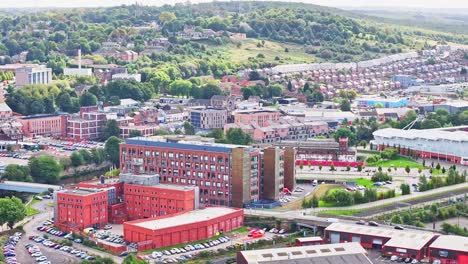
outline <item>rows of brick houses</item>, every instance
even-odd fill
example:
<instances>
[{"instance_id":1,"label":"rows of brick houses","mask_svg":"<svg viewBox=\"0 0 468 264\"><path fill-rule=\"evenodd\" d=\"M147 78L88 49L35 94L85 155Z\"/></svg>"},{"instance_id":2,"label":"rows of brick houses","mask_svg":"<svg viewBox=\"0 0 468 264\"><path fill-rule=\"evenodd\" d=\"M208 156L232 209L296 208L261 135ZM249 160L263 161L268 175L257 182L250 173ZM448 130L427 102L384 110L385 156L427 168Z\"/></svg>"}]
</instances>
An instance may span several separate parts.
<instances>
[{"instance_id":1,"label":"rows of brick houses","mask_svg":"<svg viewBox=\"0 0 468 264\"><path fill-rule=\"evenodd\" d=\"M295 147L278 147L272 146L261 148L247 146L220 144L192 140L185 138L168 136L157 138L134 138L128 139L120 145L120 167L121 173L118 179L106 179L102 176L99 180L83 182L56 193L55 206L56 225L67 230L78 230L86 227L99 226L109 223L119 223L139 219L161 217L190 211L200 208L218 206L243 208L261 199L276 200L282 196L285 188L293 189L295 168L294 164L296 152Z\"/></svg>"}]
</instances>

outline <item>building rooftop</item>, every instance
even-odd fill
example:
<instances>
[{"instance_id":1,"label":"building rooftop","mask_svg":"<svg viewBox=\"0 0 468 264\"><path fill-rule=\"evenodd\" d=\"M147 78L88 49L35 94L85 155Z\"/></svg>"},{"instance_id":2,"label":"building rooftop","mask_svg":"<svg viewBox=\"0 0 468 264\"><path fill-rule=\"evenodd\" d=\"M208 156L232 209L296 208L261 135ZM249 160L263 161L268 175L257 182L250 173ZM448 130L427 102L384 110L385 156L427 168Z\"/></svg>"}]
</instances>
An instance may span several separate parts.
<instances>
[{"instance_id":1,"label":"building rooftop","mask_svg":"<svg viewBox=\"0 0 468 264\"><path fill-rule=\"evenodd\" d=\"M33 115L21 117L21 119L25 120L36 119L42 118L53 117L59 116L59 114L36 114L38 115Z\"/></svg>"},{"instance_id":2,"label":"building rooftop","mask_svg":"<svg viewBox=\"0 0 468 264\"><path fill-rule=\"evenodd\" d=\"M178 149L184 149L204 151L211 152L216 152L231 153L232 149L239 148L250 148L247 146L228 144L224 144L214 143L195 141L186 141L182 140L178 141L173 141L163 138L154 138L136 137L134 138L130 138L125 141L124 144L144 146L150 146L167 148Z\"/></svg>"},{"instance_id":3,"label":"building rooftop","mask_svg":"<svg viewBox=\"0 0 468 264\"><path fill-rule=\"evenodd\" d=\"M66 189L59 192L60 193L72 194L73 195L85 196L105 191L105 189L98 189L84 188L80 188L78 189Z\"/></svg>"},{"instance_id":4,"label":"building rooftop","mask_svg":"<svg viewBox=\"0 0 468 264\"><path fill-rule=\"evenodd\" d=\"M236 209L224 207L208 207L208 208L196 210L170 217L157 219L149 219L139 220L127 222L128 223L140 227L155 230L167 228L177 226L195 223L209 220L231 213L235 212L243 209Z\"/></svg>"},{"instance_id":5,"label":"building rooftop","mask_svg":"<svg viewBox=\"0 0 468 264\"><path fill-rule=\"evenodd\" d=\"M321 241L323 240L322 237L316 236L312 237L302 237L296 238L297 241L302 242L308 242L317 241Z\"/></svg>"},{"instance_id":6,"label":"building rooftop","mask_svg":"<svg viewBox=\"0 0 468 264\"><path fill-rule=\"evenodd\" d=\"M442 140L451 141L468 142L468 132L462 131L447 131L443 129L432 129L416 130L418 129L405 130L390 128L384 128L386 129L381 129L374 132L373 135L378 137L391 138L403 138L412 140L417 139L434 140L432 141Z\"/></svg>"},{"instance_id":7,"label":"building rooftop","mask_svg":"<svg viewBox=\"0 0 468 264\"><path fill-rule=\"evenodd\" d=\"M352 234L356 234L373 236L387 238L391 239L383 246L388 246L409 249L414 249L419 250L431 240L435 235L435 234L427 232L411 230L397 230L393 228L380 226L378 227L357 225L355 224L337 223L333 223L324 230L328 231L343 232Z\"/></svg>"},{"instance_id":8,"label":"building rooftop","mask_svg":"<svg viewBox=\"0 0 468 264\"><path fill-rule=\"evenodd\" d=\"M352 243L331 244L295 247L279 248L275 248L259 250L241 251L240 253L248 263L257 264L263 263L267 264L288 264L292 263L303 264L321 263L334 264L342 263L353 264L358 264L373 263L363 254L367 254L365 250L357 241Z\"/></svg>"},{"instance_id":9,"label":"building rooftop","mask_svg":"<svg viewBox=\"0 0 468 264\"><path fill-rule=\"evenodd\" d=\"M434 248L451 250L463 252L468 252L468 237L457 236L453 235L442 235L437 238L430 246L430 248Z\"/></svg>"}]
</instances>

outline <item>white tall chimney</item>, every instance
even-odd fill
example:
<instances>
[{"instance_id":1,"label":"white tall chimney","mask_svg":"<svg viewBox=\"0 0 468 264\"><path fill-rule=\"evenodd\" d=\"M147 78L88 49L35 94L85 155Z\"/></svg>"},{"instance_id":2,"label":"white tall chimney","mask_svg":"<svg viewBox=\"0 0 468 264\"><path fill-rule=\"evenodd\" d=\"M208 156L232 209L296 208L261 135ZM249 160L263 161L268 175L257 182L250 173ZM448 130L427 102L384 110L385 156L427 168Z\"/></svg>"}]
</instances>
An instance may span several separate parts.
<instances>
[{"instance_id":1,"label":"white tall chimney","mask_svg":"<svg viewBox=\"0 0 468 264\"><path fill-rule=\"evenodd\" d=\"M81 63L82 65L81 56L81 49L78 49L78 67L81 71Z\"/></svg>"}]
</instances>

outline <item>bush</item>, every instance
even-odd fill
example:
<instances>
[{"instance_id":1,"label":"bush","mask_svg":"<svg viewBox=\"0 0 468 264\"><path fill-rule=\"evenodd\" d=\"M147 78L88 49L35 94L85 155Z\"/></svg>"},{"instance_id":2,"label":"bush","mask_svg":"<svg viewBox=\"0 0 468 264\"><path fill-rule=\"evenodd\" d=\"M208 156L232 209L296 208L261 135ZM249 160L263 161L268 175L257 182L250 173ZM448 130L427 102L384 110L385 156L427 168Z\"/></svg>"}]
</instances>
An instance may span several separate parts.
<instances>
[{"instance_id":1,"label":"bush","mask_svg":"<svg viewBox=\"0 0 468 264\"><path fill-rule=\"evenodd\" d=\"M387 148L381 152L381 158L386 159L391 159L395 158L398 152L397 149L393 148Z\"/></svg>"},{"instance_id":2,"label":"bush","mask_svg":"<svg viewBox=\"0 0 468 264\"><path fill-rule=\"evenodd\" d=\"M408 184L401 184L400 188L402 192L402 195L406 195L410 194L411 190L410 189L410 185Z\"/></svg>"},{"instance_id":3,"label":"bush","mask_svg":"<svg viewBox=\"0 0 468 264\"><path fill-rule=\"evenodd\" d=\"M380 182L391 181L392 179L392 177L386 173L379 171L372 176L371 180L374 182Z\"/></svg>"},{"instance_id":4,"label":"bush","mask_svg":"<svg viewBox=\"0 0 468 264\"><path fill-rule=\"evenodd\" d=\"M380 160L380 156L378 155L372 155L370 156L366 159L367 164L368 163L374 163L379 161Z\"/></svg>"}]
</instances>

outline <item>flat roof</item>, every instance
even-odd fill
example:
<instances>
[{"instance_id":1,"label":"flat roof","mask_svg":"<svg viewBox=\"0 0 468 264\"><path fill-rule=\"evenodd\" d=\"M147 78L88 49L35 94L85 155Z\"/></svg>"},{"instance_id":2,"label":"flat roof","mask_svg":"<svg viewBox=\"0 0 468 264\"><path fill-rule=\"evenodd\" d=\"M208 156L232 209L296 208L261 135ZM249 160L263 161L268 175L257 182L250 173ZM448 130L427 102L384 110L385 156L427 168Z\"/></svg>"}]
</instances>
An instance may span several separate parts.
<instances>
[{"instance_id":1,"label":"flat roof","mask_svg":"<svg viewBox=\"0 0 468 264\"><path fill-rule=\"evenodd\" d=\"M248 263L266 263L270 264L277 263L352 263L350 264L359 263L373 263L364 255L366 251L359 243L355 242L350 243L332 244L280 248L274 248L259 250L240 251L240 253ZM321 260L328 260L325 262L319 261Z\"/></svg>"},{"instance_id":2,"label":"flat roof","mask_svg":"<svg viewBox=\"0 0 468 264\"><path fill-rule=\"evenodd\" d=\"M391 238L383 245L385 246L396 247L400 248L420 250L422 248L436 235L428 232L412 230L404 229L406 230L398 230L391 227L378 226L378 227L358 225L356 224L337 223L333 223L325 229L326 231L365 235L379 237Z\"/></svg>"},{"instance_id":3,"label":"flat roof","mask_svg":"<svg viewBox=\"0 0 468 264\"><path fill-rule=\"evenodd\" d=\"M298 240L300 242L306 242L317 241L321 241L323 240L322 237L316 236L312 237L300 237L295 239Z\"/></svg>"},{"instance_id":4,"label":"flat roof","mask_svg":"<svg viewBox=\"0 0 468 264\"><path fill-rule=\"evenodd\" d=\"M387 128L383 129L380 129L373 132L373 136L378 136L386 138L403 138L412 140L416 139L437 140L455 141L464 142L468 142L468 132L462 131L449 131L442 129L414 129L406 130L391 128Z\"/></svg>"},{"instance_id":5,"label":"flat roof","mask_svg":"<svg viewBox=\"0 0 468 264\"><path fill-rule=\"evenodd\" d=\"M432 248L451 250L464 252L468 252L468 237L457 236L453 235L442 235L437 238L429 247Z\"/></svg>"},{"instance_id":6,"label":"flat roof","mask_svg":"<svg viewBox=\"0 0 468 264\"><path fill-rule=\"evenodd\" d=\"M52 117L61 116L58 114L40 114L36 115L33 115L21 117L21 119L25 120L34 119L43 118Z\"/></svg>"},{"instance_id":7,"label":"flat roof","mask_svg":"<svg viewBox=\"0 0 468 264\"><path fill-rule=\"evenodd\" d=\"M145 146L164 147L162 148L177 149L190 150L201 151L216 152L231 153L232 149L239 148L249 148L249 146L236 145L230 144L222 144L205 142L195 141L186 141L182 140L178 141L172 141L167 139L161 138L154 138L137 137L133 138L130 138L125 141L124 144Z\"/></svg>"},{"instance_id":8,"label":"flat roof","mask_svg":"<svg viewBox=\"0 0 468 264\"><path fill-rule=\"evenodd\" d=\"M238 209L234 209L225 207L208 207L208 208L196 210L185 213L171 217L157 219L139 220L127 222L128 223L140 227L155 230L167 228L177 226L189 224L213 219L224 215L238 211Z\"/></svg>"},{"instance_id":9,"label":"flat roof","mask_svg":"<svg viewBox=\"0 0 468 264\"><path fill-rule=\"evenodd\" d=\"M86 189L80 188L78 189L66 189L59 192L60 193L72 194L74 195L85 196L101 192L103 192L107 189Z\"/></svg>"}]
</instances>

